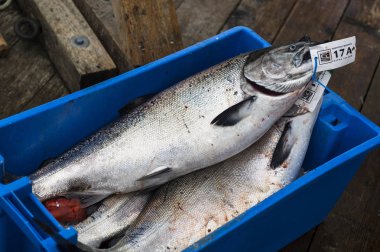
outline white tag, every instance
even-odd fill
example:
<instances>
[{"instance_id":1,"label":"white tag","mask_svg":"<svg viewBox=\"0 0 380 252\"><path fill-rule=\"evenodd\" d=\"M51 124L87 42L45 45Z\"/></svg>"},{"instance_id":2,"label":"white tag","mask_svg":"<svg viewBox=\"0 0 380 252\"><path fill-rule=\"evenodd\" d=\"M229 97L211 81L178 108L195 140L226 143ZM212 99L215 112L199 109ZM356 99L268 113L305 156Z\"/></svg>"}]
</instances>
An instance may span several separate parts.
<instances>
[{"instance_id":1,"label":"white tag","mask_svg":"<svg viewBox=\"0 0 380 252\"><path fill-rule=\"evenodd\" d=\"M315 58L317 58L317 72L338 68L351 63L355 61L356 51L356 37L354 36L348 38L339 40L310 47L310 52L313 65L313 69L315 69Z\"/></svg>"},{"instance_id":2,"label":"white tag","mask_svg":"<svg viewBox=\"0 0 380 252\"><path fill-rule=\"evenodd\" d=\"M310 82L306 88L306 89L302 95L295 103L297 105L306 109L311 112L315 109L319 101L323 95L324 91L325 88L317 83L318 82ZM327 86L328 83L331 77L331 73L327 71L323 72L319 75L319 80L323 85Z\"/></svg>"}]
</instances>

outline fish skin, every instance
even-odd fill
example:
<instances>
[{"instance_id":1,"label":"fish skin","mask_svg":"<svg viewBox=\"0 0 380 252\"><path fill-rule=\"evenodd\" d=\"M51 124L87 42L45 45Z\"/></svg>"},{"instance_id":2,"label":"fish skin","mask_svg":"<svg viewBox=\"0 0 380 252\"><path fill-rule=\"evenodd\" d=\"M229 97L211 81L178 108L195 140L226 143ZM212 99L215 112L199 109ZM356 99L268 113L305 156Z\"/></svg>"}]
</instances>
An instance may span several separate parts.
<instances>
[{"instance_id":1,"label":"fish skin","mask_svg":"<svg viewBox=\"0 0 380 252\"><path fill-rule=\"evenodd\" d=\"M262 136L292 105L302 93L308 81L302 77L305 83L300 83L298 76L291 73L299 71L291 66L293 61L289 54L299 57L299 52L289 52L288 46L273 49L283 61L277 62L275 53L261 65L254 60L255 52L241 55L210 68L179 83L165 90L131 112L72 148L31 176L33 193L42 201L54 197L61 196L71 198L80 198L83 205L91 205L114 193L125 193L157 186L185 174L213 165L233 156L250 146ZM286 85L292 86L293 91L279 95L266 94L254 86L247 76L251 72L260 67L265 82L256 83L265 87L270 79L275 83L278 76L264 76L266 72L272 73L279 63L286 65L282 68L290 73ZM235 111L229 111L234 119L233 125L227 125L223 122L212 124L214 118L235 105ZM310 61L303 61L299 68L311 77L312 65ZM251 106L236 106L250 97L256 97ZM311 42L297 42L302 44L306 55ZM161 167L165 169L165 173L158 172L153 176L147 176ZM281 57L283 52L288 57ZM272 52L267 48L264 52ZM273 65L269 63L273 58ZM282 76L280 82L285 81Z\"/></svg>"},{"instance_id":2,"label":"fish skin","mask_svg":"<svg viewBox=\"0 0 380 252\"><path fill-rule=\"evenodd\" d=\"M127 231L125 235L117 244L105 251L181 251L199 240L282 188L294 180L299 176L304 157L306 153L314 124L320 109L322 99L315 110L292 118L284 117L277 122L258 142L239 154L221 163L209 168L192 173L172 181L163 186L153 195L151 200L136 221ZM279 145L291 145L291 150L286 159L277 167L271 167L272 155ZM292 127L286 134L287 141L280 142L284 129L290 121Z\"/></svg>"},{"instance_id":3,"label":"fish skin","mask_svg":"<svg viewBox=\"0 0 380 252\"><path fill-rule=\"evenodd\" d=\"M97 248L103 242L126 230L129 226L137 217L141 212L148 201L151 194L150 192L145 192L141 193L137 192L138 193L119 194L111 196L103 201L96 211L87 218L74 226L78 233L78 241L90 247Z\"/></svg>"}]
</instances>

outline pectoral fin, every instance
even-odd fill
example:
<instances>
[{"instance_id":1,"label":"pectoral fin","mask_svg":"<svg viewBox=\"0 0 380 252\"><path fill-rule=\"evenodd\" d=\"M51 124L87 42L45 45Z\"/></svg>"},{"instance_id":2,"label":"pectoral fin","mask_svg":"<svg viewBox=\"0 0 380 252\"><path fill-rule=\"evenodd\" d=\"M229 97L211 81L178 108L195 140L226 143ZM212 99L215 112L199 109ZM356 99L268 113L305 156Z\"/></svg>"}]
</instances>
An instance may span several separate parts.
<instances>
[{"instance_id":1,"label":"pectoral fin","mask_svg":"<svg viewBox=\"0 0 380 252\"><path fill-rule=\"evenodd\" d=\"M232 126L238 123L238 122L252 114L252 106L254 102L257 98L256 96L252 96L238 103L227 109L214 118L211 122L211 124L219 126Z\"/></svg>"},{"instance_id":2,"label":"pectoral fin","mask_svg":"<svg viewBox=\"0 0 380 252\"><path fill-rule=\"evenodd\" d=\"M272 165L270 165L272 169L275 169L283 164L289 156L290 153L293 145L294 144L294 140L291 135L292 131L291 121L290 121L285 124L284 130L277 144L272 157L271 164Z\"/></svg>"},{"instance_id":3,"label":"pectoral fin","mask_svg":"<svg viewBox=\"0 0 380 252\"><path fill-rule=\"evenodd\" d=\"M144 176L138 179L137 181L140 181L157 177L163 174L168 173L172 171L172 168L171 168L167 166L161 166L154 169Z\"/></svg>"}]
</instances>

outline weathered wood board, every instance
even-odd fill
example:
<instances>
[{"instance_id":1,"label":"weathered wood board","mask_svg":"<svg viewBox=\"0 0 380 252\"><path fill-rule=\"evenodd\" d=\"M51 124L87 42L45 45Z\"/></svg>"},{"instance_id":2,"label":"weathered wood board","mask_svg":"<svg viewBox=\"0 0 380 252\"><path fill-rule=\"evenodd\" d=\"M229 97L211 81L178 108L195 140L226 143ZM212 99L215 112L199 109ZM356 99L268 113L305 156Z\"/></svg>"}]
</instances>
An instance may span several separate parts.
<instances>
[{"instance_id":1,"label":"weathered wood board","mask_svg":"<svg viewBox=\"0 0 380 252\"><path fill-rule=\"evenodd\" d=\"M19 39L13 32L13 25L15 21L19 19L21 15L16 5L13 2L10 7L0 12L0 29L9 45L9 51L5 56L0 58L0 119L19 112L27 108L27 104L31 104L31 106L38 105L51 100L59 96L62 96L68 92L57 92L57 90L67 90L59 76L57 76L55 68L38 42L34 41L24 41ZM55 87L50 92L43 94L44 100L39 100L34 98L41 97L40 93L44 90L43 88L51 82L53 75L55 80ZM52 96L52 92L56 92L56 95ZM30 102L34 99L33 104Z\"/></svg>"},{"instance_id":2,"label":"weathered wood board","mask_svg":"<svg viewBox=\"0 0 380 252\"><path fill-rule=\"evenodd\" d=\"M177 10L180 28L184 45L187 46L208 38L217 34L222 28L227 19L240 2L239 0L224 0L223 2L216 0L184 0Z\"/></svg>"},{"instance_id":3,"label":"weathered wood board","mask_svg":"<svg viewBox=\"0 0 380 252\"><path fill-rule=\"evenodd\" d=\"M182 49L182 41L175 10L175 6L171 0L152 0L148 1L134 0L113 0L112 5L116 20L116 25L118 28L119 37L122 50L126 55L128 64L130 68L135 68L146 64L152 61L163 57L178 50Z\"/></svg>"},{"instance_id":4,"label":"weathered wood board","mask_svg":"<svg viewBox=\"0 0 380 252\"><path fill-rule=\"evenodd\" d=\"M252 29L266 40L272 42L278 33L284 22L286 18L290 13L294 6L297 0L289 0L281 1L281 5L278 0L269 0L265 1L257 0L242 0L241 2L235 11L233 11L223 28L223 30L226 30L236 26L246 26Z\"/></svg>"},{"instance_id":5,"label":"weathered wood board","mask_svg":"<svg viewBox=\"0 0 380 252\"><path fill-rule=\"evenodd\" d=\"M134 55L142 49L138 48L140 44L140 40L149 41L144 47L146 59L144 63L150 62L166 55L174 52L182 48L181 36L175 16L173 4L170 1L166 0L160 4L162 11L166 11L169 13L162 13L161 22L157 22L158 19L156 10L153 11L155 15L149 14L155 6L149 6L149 8L143 7L145 15L139 15L133 14L129 16L127 24L122 20L125 25L132 25L137 22L142 22L146 26L150 26L150 30L155 30L156 32L150 34L146 27L141 29L137 26L132 27L135 31L131 31L131 36L124 36L124 42L131 45L131 49ZM131 69L135 65L143 64L141 62L136 64L132 62L128 63L128 58L134 59L125 53L117 26L112 6L110 1L86 0L73 0L103 44L106 49L109 53L121 72ZM149 53L146 46L157 49L155 53ZM154 26L141 19L142 18L153 21L155 18ZM137 6L141 5L140 1L137 1ZM179 5L180 1L174 2ZM139 30L144 30L143 34ZM133 5L133 2L128 3Z\"/></svg>"},{"instance_id":6,"label":"weathered wood board","mask_svg":"<svg viewBox=\"0 0 380 252\"><path fill-rule=\"evenodd\" d=\"M72 0L19 0L20 6L26 11L32 13L41 23L44 39L44 43L51 60L55 65L61 76L72 91L77 90L99 82L117 74L116 66L84 18L78 10Z\"/></svg>"}]
</instances>

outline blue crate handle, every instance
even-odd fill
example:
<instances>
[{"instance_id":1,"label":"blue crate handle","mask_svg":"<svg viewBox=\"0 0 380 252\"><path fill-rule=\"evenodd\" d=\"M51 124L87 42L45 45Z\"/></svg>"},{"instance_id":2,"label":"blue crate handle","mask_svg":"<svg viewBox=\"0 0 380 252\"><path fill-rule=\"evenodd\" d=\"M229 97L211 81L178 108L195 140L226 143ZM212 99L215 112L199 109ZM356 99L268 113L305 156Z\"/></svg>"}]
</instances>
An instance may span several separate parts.
<instances>
[{"instance_id":1,"label":"blue crate handle","mask_svg":"<svg viewBox=\"0 0 380 252\"><path fill-rule=\"evenodd\" d=\"M6 186L0 183L0 209L4 211L12 220L32 243L37 248L42 251L53 251L52 247L56 248L58 252L57 243L52 237L59 237L63 240L67 240L73 244L76 242L76 231L71 227L66 229L59 224L49 213L39 200L35 197L31 190L31 182L26 176L7 185ZM44 223L55 233L49 237L35 220L40 218L36 216L43 216L40 221ZM31 212L24 203L26 201L33 205L34 213ZM24 197L20 199L19 195L23 195Z\"/></svg>"}]
</instances>

